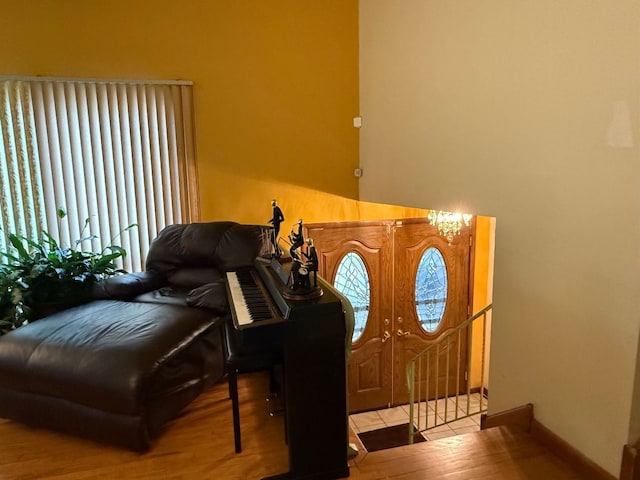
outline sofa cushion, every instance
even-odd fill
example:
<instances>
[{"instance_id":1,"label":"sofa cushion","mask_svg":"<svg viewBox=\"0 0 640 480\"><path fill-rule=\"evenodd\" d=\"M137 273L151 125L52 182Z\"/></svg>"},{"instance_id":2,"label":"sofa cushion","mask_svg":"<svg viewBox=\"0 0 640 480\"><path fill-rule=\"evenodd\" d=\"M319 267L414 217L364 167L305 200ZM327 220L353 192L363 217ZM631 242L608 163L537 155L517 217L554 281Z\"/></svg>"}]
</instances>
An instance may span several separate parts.
<instances>
[{"instance_id":1,"label":"sofa cushion","mask_svg":"<svg viewBox=\"0 0 640 480\"><path fill-rule=\"evenodd\" d=\"M0 339L0 385L17 391L58 398L107 412L130 415L143 413L147 399L204 376L205 366L198 360L187 368L171 369L171 361L189 347L194 340L214 324L219 319L209 311L175 305L99 300L55 314L12 331Z\"/></svg>"},{"instance_id":2,"label":"sofa cushion","mask_svg":"<svg viewBox=\"0 0 640 480\"><path fill-rule=\"evenodd\" d=\"M166 280L163 275L156 272L137 272L118 275L101 280L93 285L92 298L96 300L102 299L127 300L148 291L156 289L166 284Z\"/></svg>"},{"instance_id":3,"label":"sofa cushion","mask_svg":"<svg viewBox=\"0 0 640 480\"><path fill-rule=\"evenodd\" d=\"M147 256L146 267L147 271L156 271L170 277L181 269L192 269L199 268L208 269L213 268L223 272L236 270L253 265L254 260L268 249L268 235L264 235L265 227L253 225L244 225L233 222L213 222L209 223L177 224L168 226L161 231L151 245ZM207 280L206 284L215 280Z\"/></svg>"},{"instance_id":4,"label":"sofa cushion","mask_svg":"<svg viewBox=\"0 0 640 480\"><path fill-rule=\"evenodd\" d=\"M186 297L190 290L186 289L171 287L164 287L148 292L146 292L133 298L132 301L137 302L160 304L167 304L179 306L186 306Z\"/></svg>"},{"instance_id":5,"label":"sofa cushion","mask_svg":"<svg viewBox=\"0 0 640 480\"><path fill-rule=\"evenodd\" d=\"M214 282L223 281L224 277L222 273L217 268L180 268L170 273L167 277L168 283L179 288L191 289Z\"/></svg>"},{"instance_id":6,"label":"sofa cushion","mask_svg":"<svg viewBox=\"0 0 640 480\"><path fill-rule=\"evenodd\" d=\"M191 306L195 307L204 308L211 310L215 313L222 315L229 312L229 306L225 283L221 281L203 285L190 291L186 298L186 303Z\"/></svg>"}]
</instances>

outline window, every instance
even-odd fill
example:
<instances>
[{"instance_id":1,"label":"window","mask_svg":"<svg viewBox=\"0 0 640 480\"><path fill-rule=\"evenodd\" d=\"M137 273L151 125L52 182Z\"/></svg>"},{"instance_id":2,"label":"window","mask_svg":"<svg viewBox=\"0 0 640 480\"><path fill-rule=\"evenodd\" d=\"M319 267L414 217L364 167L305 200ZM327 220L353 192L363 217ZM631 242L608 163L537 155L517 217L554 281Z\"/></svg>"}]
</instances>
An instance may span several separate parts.
<instances>
[{"instance_id":1,"label":"window","mask_svg":"<svg viewBox=\"0 0 640 480\"><path fill-rule=\"evenodd\" d=\"M7 250L6 235L13 232L35 239L43 228L67 246L91 233L97 237L82 244L82 248L98 251L113 243L121 245L128 253L123 266L128 270L141 270L150 242L165 225L194 221L199 216L192 111L192 86L187 82L162 83L45 79L36 78L24 80L9 79L0 81L0 181L2 206L0 210L0 250ZM56 213L60 207L67 211L68 217L61 222ZM89 219L88 230L82 231L86 219ZM122 231L133 223L138 227Z\"/></svg>"},{"instance_id":2,"label":"window","mask_svg":"<svg viewBox=\"0 0 640 480\"><path fill-rule=\"evenodd\" d=\"M364 263L361 257L355 252L348 252L340 262L337 269L334 282L334 287L344 295L350 302L354 310L355 324L352 340L354 342L360 338L365 329L367 323L370 305L370 286L369 277Z\"/></svg>"},{"instance_id":3,"label":"window","mask_svg":"<svg viewBox=\"0 0 640 480\"><path fill-rule=\"evenodd\" d=\"M443 257L440 251L436 248L431 247L424 252L419 264L416 277L415 294L415 303L417 314L421 327L427 332L434 332L439 326L444 314L447 298L448 279L446 265Z\"/></svg>"}]
</instances>

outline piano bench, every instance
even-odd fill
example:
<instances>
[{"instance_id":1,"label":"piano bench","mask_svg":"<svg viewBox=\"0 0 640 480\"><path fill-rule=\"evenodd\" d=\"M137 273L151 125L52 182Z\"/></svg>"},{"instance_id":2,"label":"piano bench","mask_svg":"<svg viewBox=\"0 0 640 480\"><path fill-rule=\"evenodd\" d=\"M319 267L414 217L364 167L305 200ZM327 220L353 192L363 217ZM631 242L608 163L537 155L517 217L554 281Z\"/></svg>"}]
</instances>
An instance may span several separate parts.
<instances>
[{"instance_id":1,"label":"piano bench","mask_svg":"<svg viewBox=\"0 0 640 480\"><path fill-rule=\"evenodd\" d=\"M229 395L232 401L232 409L234 433L235 453L241 453L241 442L238 390L237 385L237 375L243 373L250 373L260 371L270 371L270 394L275 393L278 389L275 378L274 371L275 367L283 364L282 350L274 349L255 350L243 348L236 342L235 331L230 318L225 324L226 366L227 367Z\"/></svg>"}]
</instances>

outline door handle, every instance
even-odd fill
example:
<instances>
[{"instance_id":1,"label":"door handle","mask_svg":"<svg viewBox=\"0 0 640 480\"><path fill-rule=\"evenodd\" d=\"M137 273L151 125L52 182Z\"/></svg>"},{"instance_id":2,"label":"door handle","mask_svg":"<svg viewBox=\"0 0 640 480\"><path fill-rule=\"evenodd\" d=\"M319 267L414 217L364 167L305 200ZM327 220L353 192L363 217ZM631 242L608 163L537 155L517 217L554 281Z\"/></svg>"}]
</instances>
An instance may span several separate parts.
<instances>
[{"instance_id":1,"label":"door handle","mask_svg":"<svg viewBox=\"0 0 640 480\"><path fill-rule=\"evenodd\" d=\"M382 343L385 343L390 337L391 339L391 334L387 331L385 331L382 338Z\"/></svg>"},{"instance_id":2,"label":"door handle","mask_svg":"<svg viewBox=\"0 0 640 480\"><path fill-rule=\"evenodd\" d=\"M396 334L397 334L398 337L401 337L410 335L410 332L406 331L401 330L403 329L398 329Z\"/></svg>"}]
</instances>

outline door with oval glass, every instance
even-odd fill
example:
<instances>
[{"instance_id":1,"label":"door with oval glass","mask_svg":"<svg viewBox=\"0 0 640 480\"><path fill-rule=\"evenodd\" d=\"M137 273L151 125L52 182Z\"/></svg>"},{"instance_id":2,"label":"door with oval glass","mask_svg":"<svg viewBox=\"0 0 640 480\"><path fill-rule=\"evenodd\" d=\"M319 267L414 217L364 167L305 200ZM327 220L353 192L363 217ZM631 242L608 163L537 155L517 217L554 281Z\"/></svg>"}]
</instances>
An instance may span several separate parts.
<instances>
[{"instance_id":1,"label":"door with oval glass","mask_svg":"<svg viewBox=\"0 0 640 480\"><path fill-rule=\"evenodd\" d=\"M319 258L319 274L349 298L355 312L355 328L352 345L352 352L348 362L349 412L363 411L408 402L408 390L406 384L405 366L410 358L424 349L457 324L465 320L469 298L469 240L471 229L467 228L449 244L427 220L411 219L402 221L366 222L344 222L306 225L306 236L313 239ZM452 371L441 376L438 384L444 394L446 386L455 386L455 376ZM446 348L464 349L466 338Z\"/></svg>"},{"instance_id":2,"label":"door with oval glass","mask_svg":"<svg viewBox=\"0 0 640 480\"><path fill-rule=\"evenodd\" d=\"M354 309L355 325L352 341L352 352L348 362L348 403L350 412L367 410L387 406L392 398L393 369L391 325L392 305L391 299L392 283L392 222L341 222L324 224L310 224L306 226L306 236L314 240L319 260L318 273L331 283L349 299Z\"/></svg>"},{"instance_id":3,"label":"door with oval glass","mask_svg":"<svg viewBox=\"0 0 640 480\"><path fill-rule=\"evenodd\" d=\"M405 369L410 359L452 331L469 317L470 293L471 227L464 227L459 235L454 237L450 243L438 233L437 228L424 221L410 219L395 227L394 238L395 247L394 266L394 338L396 342L394 356L393 404L406 404L409 399ZM421 372L422 384L417 386L422 398L427 395L433 398L466 390L467 340L466 331L451 337L429 356L429 372ZM425 384L428 380L430 384L428 391Z\"/></svg>"}]
</instances>

